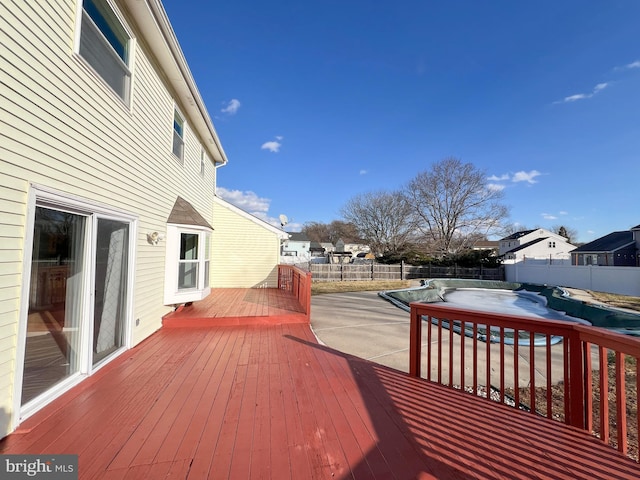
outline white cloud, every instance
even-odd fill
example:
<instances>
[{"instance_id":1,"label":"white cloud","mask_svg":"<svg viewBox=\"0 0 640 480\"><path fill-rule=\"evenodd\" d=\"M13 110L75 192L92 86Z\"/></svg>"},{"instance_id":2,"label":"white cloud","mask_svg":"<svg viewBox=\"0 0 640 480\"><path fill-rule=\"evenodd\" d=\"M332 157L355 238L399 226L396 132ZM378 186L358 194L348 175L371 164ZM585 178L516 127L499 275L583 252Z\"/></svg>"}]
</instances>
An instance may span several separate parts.
<instances>
[{"instance_id":1,"label":"white cloud","mask_svg":"<svg viewBox=\"0 0 640 480\"><path fill-rule=\"evenodd\" d=\"M583 99L589 98L590 96L591 95L580 94L576 94L574 95L568 96L563 99L563 102L571 102Z\"/></svg>"},{"instance_id":2,"label":"white cloud","mask_svg":"<svg viewBox=\"0 0 640 480\"><path fill-rule=\"evenodd\" d=\"M531 184L538 182L534 178L542 174L536 170L532 170L528 172L520 171L515 173L512 178L512 182L527 182Z\"/></svg>"},{"instance_id":3,"label":"white cloud","mask_svg":"<svg viewBox=\"0 0 640 480\"><path fill-rule=\"evenodd\" d=\"M536 177L542 174L536 170L532 170L528 172L523 171L516 172L515 174L506 174L496 175L494 174L488 177L489 182L487 185L488 190L499 191L504 190L507 186L503 182L514 182L512 183L525 182L532 184L537 183Z\"/></svg>"},{"instance_id":4,"label":"white cloud","mask_svg":"<svg viewBox=\"0 0 640 480\"><path fill-rule=\"evenodd\" d=\"M558 217L551 214L543 213L541 215L544 219L549 220L557 220Z\"/></svg>"},{"instance_id":5,"label":"white cloud","mask_svg":"<svg viewBox=\"0 0 640 480\"><path fill-rule=\"evenodd\" d=\"M559 215L567 215L570 214L566 211L561 211L560 210Z\"/></svg>"},{"instance_id":6,"label":"white cloud","mask_svg":"<svg viewBox=\"0 0 640 480\"><path fill-rule=\"evenodd\" d=\"M217 187L217 193L220 197L247 212L262 218L268 212L270 204L270 199L259 197L258 195L251 191L229 190L222 187Z\"/></svg>"},{"instance_id":7,"label":"white cloud","mask_svg":"<svg viewBox=\"0 0 640 480\"><path fill-rule=\"evenodd\" d=\"M637 60L622 66L615 67L614 70L618 71L631 69L640 68L640 60Z\"/></svg>"},{"instance_id":8,"label":"white cloud","mask_svg":"<svg viewBox=\"0 0 640 480\"><path fill-rule=\"evenodd\" d=\"M595 95L606 88L610 86L610 82L604 82L596 85L590 93L582 93L571 95L566 97L562 100L554 102L555 104L562 103L567 103L574 102L580 100L592 98Z\"/></svg>"},{"instance_id":9,"label":"white cloud","mask_svg":"<svg viewBox=\"0 0 640 480\"><path fill-rule=\"evenodd\" d=\"M509 174L504 174L500 176L492 175L489 178L488 176L488 180L493 181L502 181L509 180L510 177Z\"/></svg>"},{"instance_id":10,"label":"white cloud","mask_svg":"<svg viewBox=\"0 0 640 480\"><path fill-rule=\"evenodd\" d=\"M269 141L264 143L261 147L261 149L268 150L274 153L280 152L279 151L279 150L282 144L280 142L276 141ZM283 137L279 137L280 139Z\"/></svg>"},{"instance_id":11,"label":"white cloud","mask_svg":"<svg viewBox=\"0 0 640 480\"><path fill-rule=\"evenodd\" d=\"M365 175L369 172L365 169L361 169L359 172L360 175Z\"/></svg>"},{"instance_id":12,"label":"white cloud","mask_svg":"<svg viewBox=\"0 0 640 480\"><path fill-rule=\"evenodd\" d=\"M222 187L217 187L216 191L218 196L241 209L277 228L281 228L281 222L279 218L270 216L268 212L270 207L271 199L260 197L255 193L251 191L229 190ZM285 231L300 231L303 225L290 220L286 227Z\"/></svg>"},{"instance_id":13,"label":"white cloud","mask_svg":"<svg viewBox=\"0 0 640 480\"><path fill-rule=\"evenodd\" d=\"M241 105L240 101L236 99L233 99L228 102L227 106L221 109L221 112L226 113L230 115L232 115L236 114Z\"/></svg>"}]
</instances>

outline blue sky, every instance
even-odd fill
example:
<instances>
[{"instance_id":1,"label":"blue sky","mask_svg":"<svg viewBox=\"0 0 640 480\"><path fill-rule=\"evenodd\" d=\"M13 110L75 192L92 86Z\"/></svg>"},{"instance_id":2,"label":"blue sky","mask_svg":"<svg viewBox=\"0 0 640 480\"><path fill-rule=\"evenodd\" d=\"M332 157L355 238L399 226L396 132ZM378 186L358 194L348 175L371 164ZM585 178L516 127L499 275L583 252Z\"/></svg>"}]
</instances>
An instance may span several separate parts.
<instances>
[{"instance_id":1,"label":"blue sky","mask_svg":"<svg viewBox=\"0 0 640 480\"><path fill-rule=\"evenodd\" d=\"M164 0L165 7L230 162L217 171L220 194L253 214L276 221L280 214L286 214L291 222L287 229L295 232L306 221L329 222L340 218L340 208L354 195L370 191L400 189L414 176L445 157L454 156L486 172L489 182L505 192L504 203L510 207L510 221L531 228L563 224L577 231L580 242L640 224L640 27L640 0L542 0L538 2L458 0L292 2Z\"/></svg>"}]
</instances>

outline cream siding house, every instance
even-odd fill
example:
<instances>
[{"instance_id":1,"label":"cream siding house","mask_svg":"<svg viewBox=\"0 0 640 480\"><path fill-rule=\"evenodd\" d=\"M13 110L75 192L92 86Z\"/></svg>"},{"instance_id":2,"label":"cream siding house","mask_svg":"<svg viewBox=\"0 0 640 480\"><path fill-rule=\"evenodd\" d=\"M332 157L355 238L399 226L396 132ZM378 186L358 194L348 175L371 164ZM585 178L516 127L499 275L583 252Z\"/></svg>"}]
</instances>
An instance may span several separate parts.
<instances>
[{"instance_id":1,"label":"cream siding house","mask_svg":"<svg viewBox=\"0 0 640 480\"><path fill-rule=\"evenodd\" d=\"M280 261L281 242L288 238L288 233L273 226L225 201L219 197L215 197L213 215L213 242L212 261L213 269L211 279L211 287L216 288L226 287L231 288L277 287L278 277L277 265Z\"/></svg>"},{"instance_id":2,"label":"cream siding house","mask_svg":"<svg viewBox=\"0 0 640 480\"><path fill-rule=\"evenodd\" d=\"M179 302L203 297L213 283L225 285L224 269L212 263L227 245L215 246L213 237L216 172L227 160L160 0L80 0L68 2L0 2L0 62L0 437L14 430L22 420L161 327L162 316L172 310L165 293L183 295ZM264 270L274 271L278 262L273 244L280 237L264 227L270 239ZM180 200L205 220L174 223ZM254 257L261 247L254 245Z\"/></svg>"}]
</instances>

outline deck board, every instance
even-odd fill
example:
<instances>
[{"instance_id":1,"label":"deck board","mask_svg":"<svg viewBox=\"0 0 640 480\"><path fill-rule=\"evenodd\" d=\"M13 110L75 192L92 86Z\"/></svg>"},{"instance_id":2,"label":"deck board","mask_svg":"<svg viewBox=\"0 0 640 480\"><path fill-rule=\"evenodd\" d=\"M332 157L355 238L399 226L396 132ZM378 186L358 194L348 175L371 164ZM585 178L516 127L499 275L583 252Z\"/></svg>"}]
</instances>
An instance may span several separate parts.
<instances>
[{"instance_id":1,"label":"deck board","mask_svg":"<svg viewBox=\"0 0 640 480\"><path fill-rule=\"evenodd\" d=\"M308 323L309 321L304 309L297 299L289 292L274 288L256 288L252 289L230 288L212 289L211 294L204 299L170 313L163 318L163 327L194 327L271 324L296 323Z\"/></svg>"},{"instance_id":2,"label":"deck board","mask_svg":"<svg viewBox=\"0 0 640 480\"><path fill-rule=\"evenodd\" d=\"M25 421L17 432L0 441L0 453L79 453L80 478L175 478L184 479L229 478L352 479L459 478L560 479L589 478L625 479L640 478L640 465L581 431L482 399L473 397L337 351L317 343L308 324L285 323L278 325L255 325L206 328L164 328Z\"/></svg>"}]
</instances>

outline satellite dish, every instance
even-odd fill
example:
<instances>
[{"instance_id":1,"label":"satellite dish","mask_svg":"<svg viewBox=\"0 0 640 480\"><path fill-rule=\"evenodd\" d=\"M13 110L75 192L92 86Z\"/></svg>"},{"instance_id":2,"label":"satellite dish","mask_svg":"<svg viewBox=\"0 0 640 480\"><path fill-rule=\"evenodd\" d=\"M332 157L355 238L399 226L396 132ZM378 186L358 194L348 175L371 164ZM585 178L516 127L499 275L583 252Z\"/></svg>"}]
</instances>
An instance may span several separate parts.
<instances>
[{"instance_id":1,"label":"satellite dish","mask_svg":"<svg viewBox=\"0 0 640 480\"><path fill-rule=\"evenodd\" d=\"M279 218L281 225L281 227L283 227L288 224L289 221L286 215L280 213Z\"/></svg>"}]
</instances>

